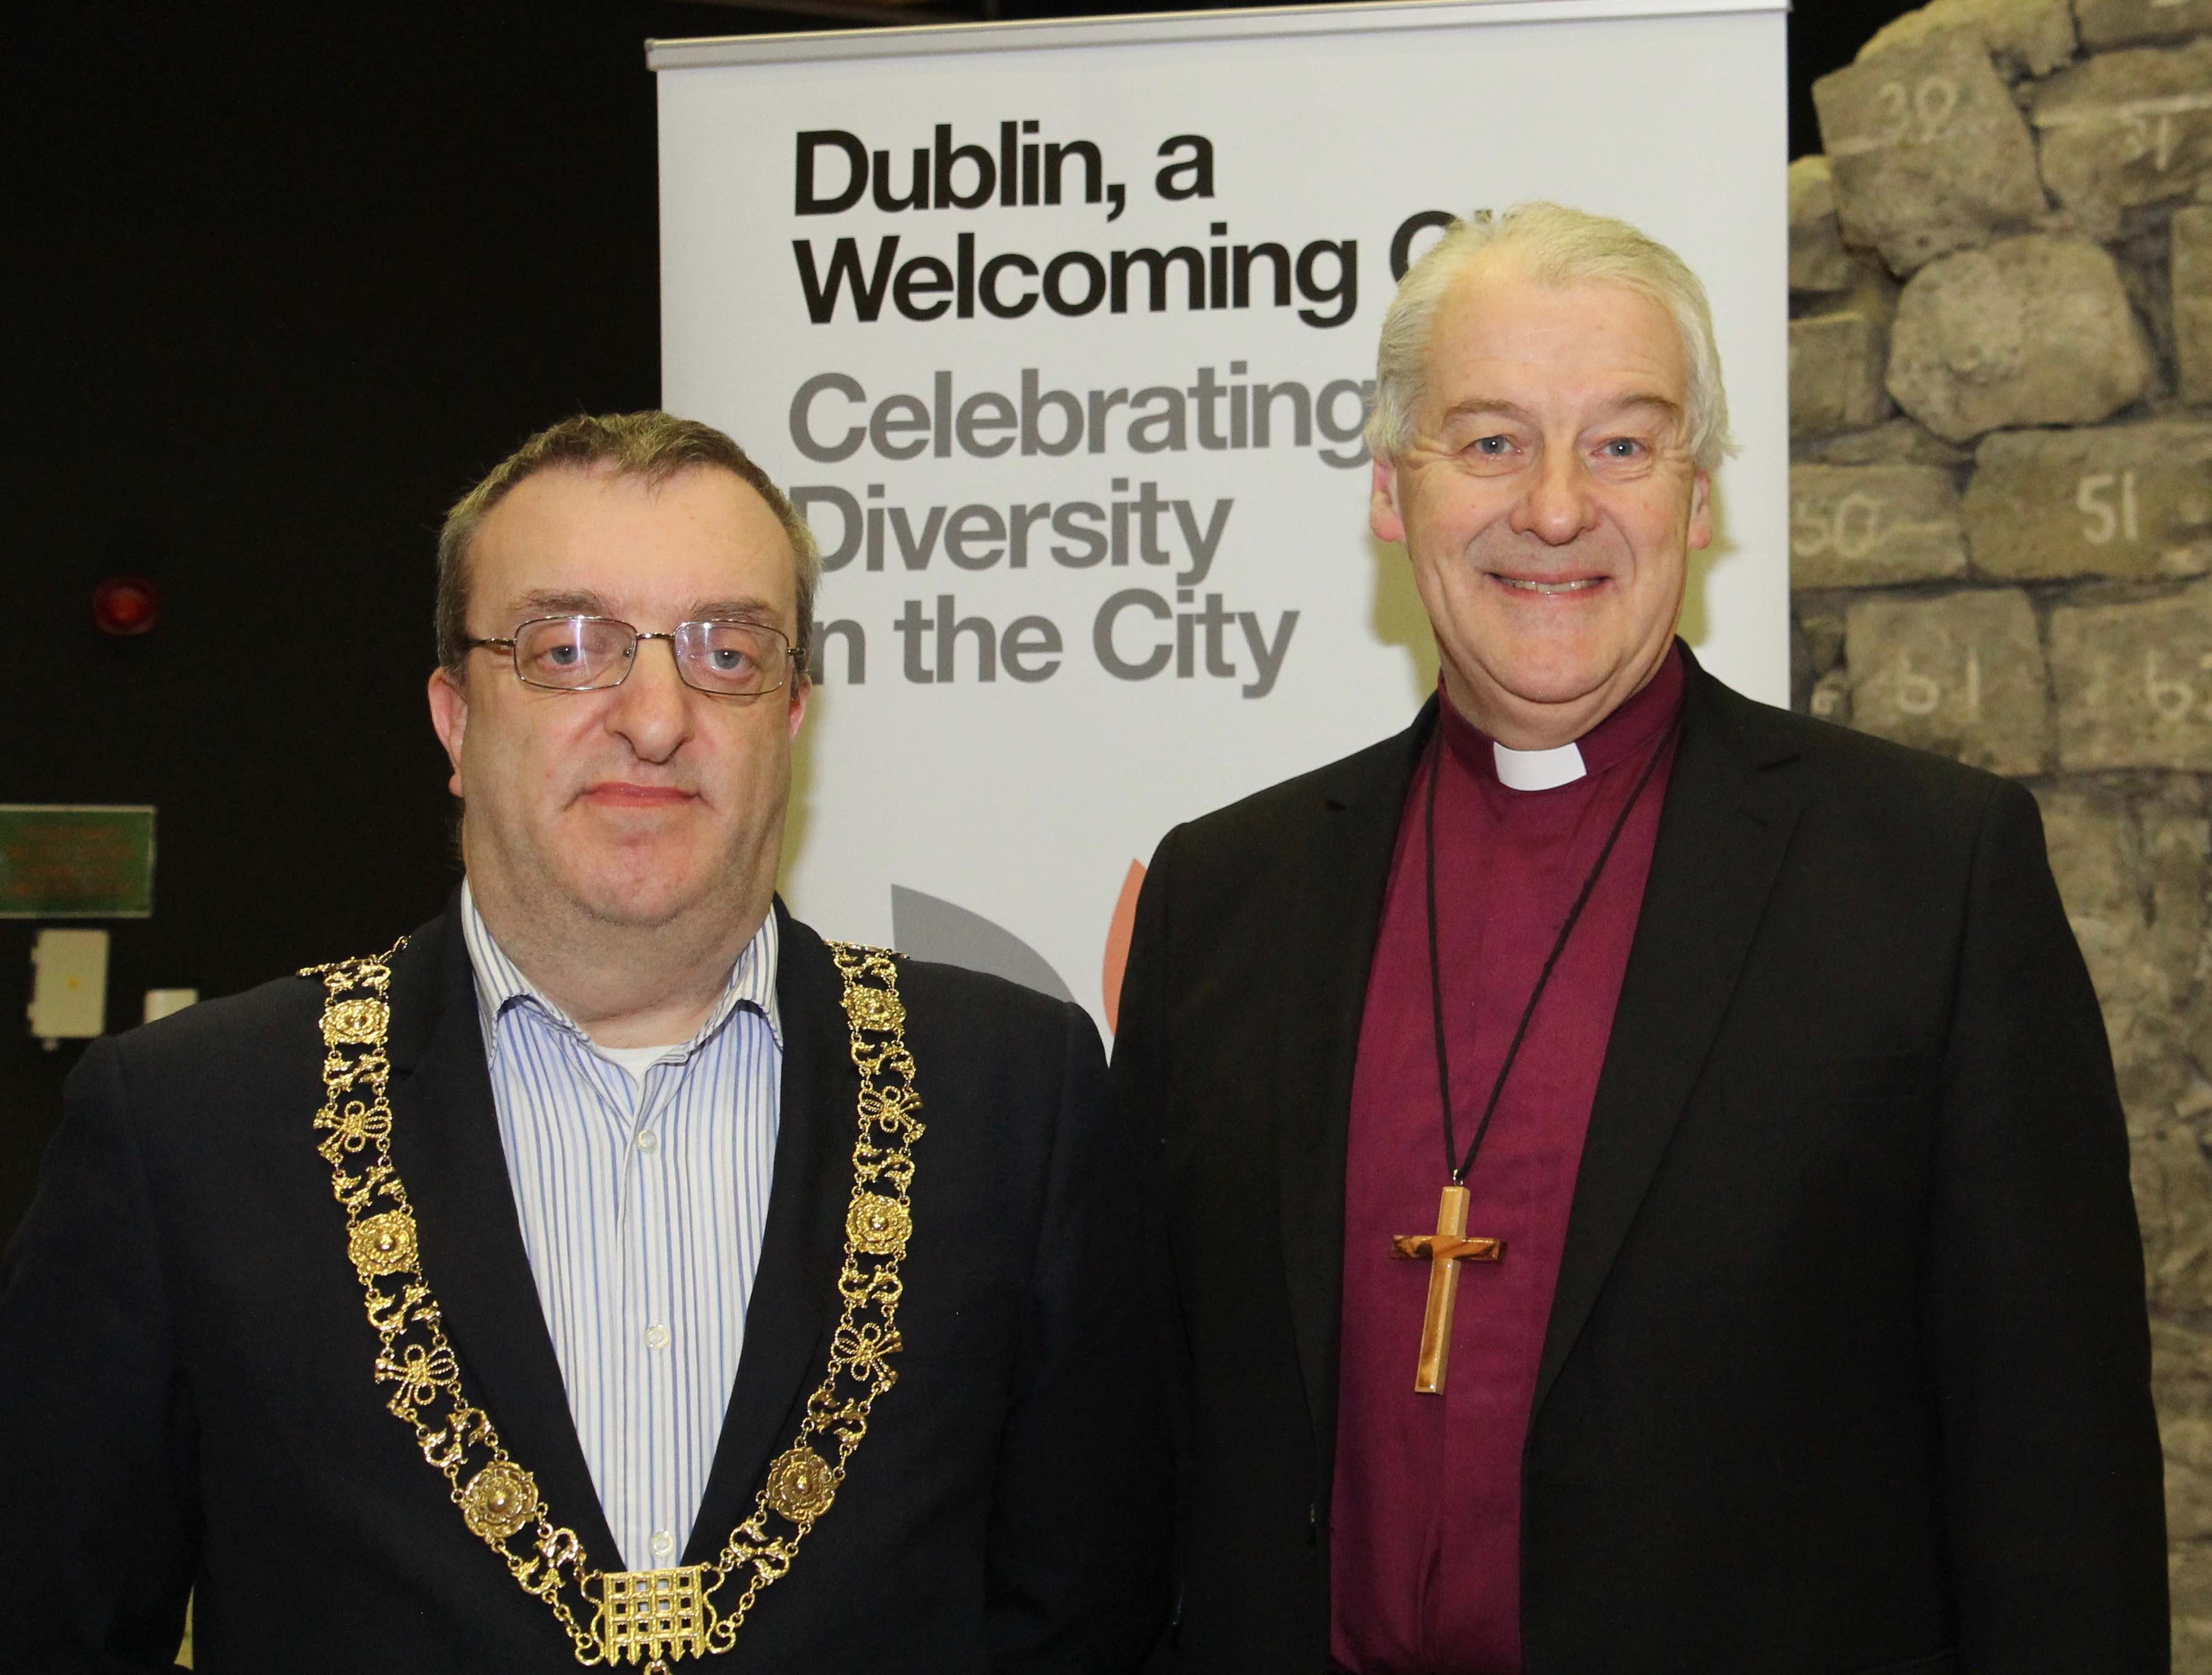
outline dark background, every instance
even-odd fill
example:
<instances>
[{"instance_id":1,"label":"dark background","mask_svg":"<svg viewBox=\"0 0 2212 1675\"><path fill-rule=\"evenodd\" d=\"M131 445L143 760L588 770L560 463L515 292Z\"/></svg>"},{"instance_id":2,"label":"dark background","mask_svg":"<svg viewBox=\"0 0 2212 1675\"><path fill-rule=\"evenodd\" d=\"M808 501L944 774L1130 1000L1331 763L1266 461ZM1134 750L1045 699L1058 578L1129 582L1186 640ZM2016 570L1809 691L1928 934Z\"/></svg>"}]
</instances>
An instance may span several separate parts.
<instances>
[{"instance_id":1,"label":"dark background","mask_svg":"<svg viewBox=\"0 0 2212 1675\"><path fill-rule=\"evenodd\" d=\"M447 503L527 434L565 413L653 405L659 387L654 98L644 39L831 27L823 16L622 0L276 11L214 1L196 6L45 3L12 13L0 98L13 199L4 439L10 471L4 567L19 670L0 720L0 802L153 803L159 807L155 915L111 929L110 1027L135 1023L149 986L231 993L307 962L375 949L435 911L453 884L442 759L426 719L434 535ZM45 1053L25 1030L34 923L0 921L0 1239L17 1222L79 1045ZM1905 5L1821 0L1791 20L1792 155L1820 149L1807 89ZM118 573L149 576L163 594L159 625L141 639L102 636L89 609L94 584ZM1006 18L1196 8L996 2ZM1352 100L1359 122L1388 101Z\"/></svg>"}]
</instances>

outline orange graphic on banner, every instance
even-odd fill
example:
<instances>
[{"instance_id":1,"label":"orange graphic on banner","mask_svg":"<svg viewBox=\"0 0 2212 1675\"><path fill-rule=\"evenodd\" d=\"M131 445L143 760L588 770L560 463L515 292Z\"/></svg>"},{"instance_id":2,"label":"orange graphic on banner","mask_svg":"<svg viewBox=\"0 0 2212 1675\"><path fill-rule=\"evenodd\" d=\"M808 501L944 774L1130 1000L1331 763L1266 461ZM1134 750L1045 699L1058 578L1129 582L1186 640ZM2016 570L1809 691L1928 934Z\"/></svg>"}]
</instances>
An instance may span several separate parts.
<instances>
[{"instance_id":1,"label":"orange graphic on banner","mask_svg":"<svg viewBox=\"0 0 2212 1675\"><path fill-rule=\"evenodd\" d=\"M1109 1031L1117 1030L1119 1002L1137 902L1146 870L1142 862L1131 862L1109 922L1102 967L1103 1007Z\"/></svg>"}]
</instances>

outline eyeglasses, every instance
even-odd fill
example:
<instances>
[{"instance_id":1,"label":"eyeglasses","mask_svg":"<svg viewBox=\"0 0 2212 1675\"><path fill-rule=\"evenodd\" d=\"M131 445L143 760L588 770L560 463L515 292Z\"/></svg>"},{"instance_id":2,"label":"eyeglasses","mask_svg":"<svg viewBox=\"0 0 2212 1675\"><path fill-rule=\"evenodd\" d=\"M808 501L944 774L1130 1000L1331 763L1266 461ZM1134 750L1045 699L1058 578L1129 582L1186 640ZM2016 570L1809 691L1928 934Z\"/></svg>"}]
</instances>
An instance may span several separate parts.
<instances>
[{"instance_id":1,"label":"eyeglasses","mask_svg":"<svg viewBox=\"0 0 2212 1675\"><path fill-rule=\"evenodd\" d=\"M667 633L641 633L628 622L598 616L572 615L530 619L518 625L510 637L465 639L465 648L500 648L510 652L517 678L527 685L561 691L590 691L618 687L630 673L641 641L669 641L680 680L690 688L715 696L752 698L776 691L792 679L800 655L780 630L748 622L686 621Z\"/></svg>"}]
</instances>

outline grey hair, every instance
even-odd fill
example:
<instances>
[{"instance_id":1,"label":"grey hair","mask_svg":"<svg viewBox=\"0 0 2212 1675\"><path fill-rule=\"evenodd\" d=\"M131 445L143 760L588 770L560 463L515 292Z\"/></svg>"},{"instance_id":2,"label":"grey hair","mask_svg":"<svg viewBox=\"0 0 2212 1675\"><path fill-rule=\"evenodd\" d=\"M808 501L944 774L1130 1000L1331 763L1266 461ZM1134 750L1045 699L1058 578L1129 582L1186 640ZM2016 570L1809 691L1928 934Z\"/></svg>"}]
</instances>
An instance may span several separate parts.
<instances>
[{"instance_id":1,"label":"grey hair","mask_svg":"<svg viewBox=\"0 0 2212 1675\"><path fill-rule=\"evenodd\" d=\"M547 469L605 469L657 484L691 467L720 468L738 477L761 496L780 523L793 550L797 596L796 649L804 665L822 565L818 547L805 521L775 484L731 437L713 427L654 409L633 413L573 417L531 436L451 508L441 532L437 551L436 643L439 665L458 681L463 677L467 651L471 546L485 518L507 495L532 476Z\"/></svg>"},{"instance_id":2,"label":"grey hair","mask_svg":"<svg viewBox=\"0 0 2212 1675\"><path fill-rule=\"evenodd\" d=\"M1685 426L1689 450L1698 470L1711 472L1735 448L1729 433L1726 396L1707 295L1698 278L1674 252L1622 221L1540 200L1516 205L1498 215L1482 210L1452 222L1441 238L1407 270L1380 329L1375 402L1365 435L1376 459L1398 459L1413 440L1416 411L1425 393L1426 363L1436 313L1456 284L1483 256L1496 256L1539 283L1553 286L1593 283L1615 284L1645 296L1668 312L1680 332L1686 370Z\"/></svg>"}]
</instances>

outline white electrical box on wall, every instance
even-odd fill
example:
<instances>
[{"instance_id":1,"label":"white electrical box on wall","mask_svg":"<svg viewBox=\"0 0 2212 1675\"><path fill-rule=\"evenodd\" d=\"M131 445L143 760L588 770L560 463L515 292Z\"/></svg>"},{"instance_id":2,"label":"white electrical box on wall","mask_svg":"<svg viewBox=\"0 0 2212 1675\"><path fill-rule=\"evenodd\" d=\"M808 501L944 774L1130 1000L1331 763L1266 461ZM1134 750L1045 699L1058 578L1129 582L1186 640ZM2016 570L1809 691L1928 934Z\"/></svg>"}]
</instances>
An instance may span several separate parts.
<instances>
[{"instance_id":1,"label":"white electrical box on wall","mask_svg":"<svg viewBox=\"0 0 2212 1675\"><path fill-rule=\"evenodd\" d=\"M46 929L40 931L31 955L34 971L33 994L28 1009L31 1032L52 1051L63 1038L90 1038L104 1033L109 941L109 932L95 929Z\"/></svg>"},{"instance_id":2,"label":"white electrical box on wall","mask_svg":"<svg viewBox=\"0 0 2212 1675\"><path fill-rule=\"evenodd\" d=\"M198 1002L199 997L198 990L193 988L163 988L146 990L144 997L143 1022L151 1023L180 1011Z\"/></svg>"}]
</instances>

